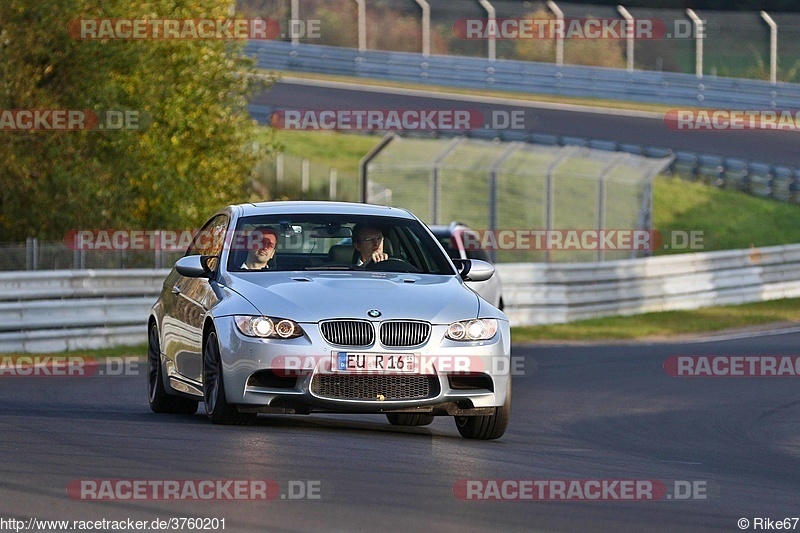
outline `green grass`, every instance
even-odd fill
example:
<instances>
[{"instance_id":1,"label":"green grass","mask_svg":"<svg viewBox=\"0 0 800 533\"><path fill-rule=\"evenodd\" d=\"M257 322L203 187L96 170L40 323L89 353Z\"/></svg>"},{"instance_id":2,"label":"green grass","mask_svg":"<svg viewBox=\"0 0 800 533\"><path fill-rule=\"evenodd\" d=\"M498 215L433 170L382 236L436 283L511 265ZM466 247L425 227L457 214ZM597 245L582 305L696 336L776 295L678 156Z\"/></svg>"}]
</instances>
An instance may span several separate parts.
<instances>
[{"instance_id":1,"label":"green grass","mask_svg":"<svg viewBox=\"0 0 800 533\"><path fill-rule=\"evenodd\" d=\"M512 328L512 338L514 343L520 343L547 340L561 340L584 341L622 339L639 339L651 337L660 337L666 339L679 335L686 335L781 322L789 322L800 323L800 299L783 299L735 306L715 307L684 311L671 311L645 314L628 317L608 317L555 325L518 327Z\"/></svg>"},{"instance_id":2,"label":"green grass","mask_svg":"<svg viewBox=\"0 0 800 533\"><path fill-rule=\"evenodd\" d=\"M339 172L358 175L360 159L370 151L380 140L379 136L358 135L354 134L346 135L332 132L276 130L275 138L281 146L280 150L287 154L310 159L316 164L336 168Z\"/></svg>"},{"instance_id":3,"label":"green grass","mask_svg":"<svg viewBox=\"0 0 800 533\"><path fill-rule=\"evenodd\" d=\"M800 205L787 204L767 199L763 199L732 190L722 190L702 184L689 182L676 178L662 178L656 180L654 190L653 215L653 226L665 235L670 231L703 231L703 250L708 251L800 243ZM672 251L660 250L658 254L675 253Z\"/></svg>"}]
</instances>

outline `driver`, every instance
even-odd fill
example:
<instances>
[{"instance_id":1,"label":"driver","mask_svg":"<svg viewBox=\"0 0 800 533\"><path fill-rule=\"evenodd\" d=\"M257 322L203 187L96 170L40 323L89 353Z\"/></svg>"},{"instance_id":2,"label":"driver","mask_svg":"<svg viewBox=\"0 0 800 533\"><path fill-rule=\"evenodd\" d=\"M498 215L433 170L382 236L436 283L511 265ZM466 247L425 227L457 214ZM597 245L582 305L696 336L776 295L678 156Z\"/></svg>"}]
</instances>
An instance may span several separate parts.
<instances>
[{"instance_id":1,"label":"driver","mask_svg":"<svg viewBox=\"0 0 800 533\"><path fill-rule=\"evenodd\" d=\"M367 226L355 225L352 231L353 245L358 254L356 266L365 266L372 262L376 263L387 260L390 257L385 253L383 248L384 238L383 232L380 228L373 226Z\"/></svg>"}]
</instances>

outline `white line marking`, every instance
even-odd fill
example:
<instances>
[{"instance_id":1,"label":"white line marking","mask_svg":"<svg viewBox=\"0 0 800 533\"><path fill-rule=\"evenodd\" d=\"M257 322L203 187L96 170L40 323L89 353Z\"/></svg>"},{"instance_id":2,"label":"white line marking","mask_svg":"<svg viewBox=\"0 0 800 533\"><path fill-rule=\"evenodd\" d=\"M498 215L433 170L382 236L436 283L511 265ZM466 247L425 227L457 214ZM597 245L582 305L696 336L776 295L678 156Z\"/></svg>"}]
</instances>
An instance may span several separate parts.
<instances>
[{"instance_id":1,"label":"white line marking","mask_svg":"<svg viewBox=\"0 0 800 533\"><path fill-rule=\"evenodd\" d=\"M800 333L800 327L792 327L783 329L740 333L725 335L705 337L703 338L680 341L679 339L676 343L701 343L732 340L751 338L755 338L763 336L772 336L796 333Z\"/></svg>"}]
</instances>

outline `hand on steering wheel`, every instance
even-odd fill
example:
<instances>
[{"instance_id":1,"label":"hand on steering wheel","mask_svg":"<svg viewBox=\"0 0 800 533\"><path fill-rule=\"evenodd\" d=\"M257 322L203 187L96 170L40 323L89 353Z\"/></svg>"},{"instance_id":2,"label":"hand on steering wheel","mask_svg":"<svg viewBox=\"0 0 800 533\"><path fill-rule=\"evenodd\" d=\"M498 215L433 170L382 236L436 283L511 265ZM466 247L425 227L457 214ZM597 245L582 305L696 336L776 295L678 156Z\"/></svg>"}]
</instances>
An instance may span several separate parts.
<instances>
[{"instance_id":1,"label":"hand on steering wheel","mask_svg":"<svg viewBox=\"0 0 800 533\"><path fill-rule=\"evenodd\" d=\"M370 256L364 264L364 266L383 261L390 259L387 253L381 252L376 251Z\"/></svg>"}]
</instances>

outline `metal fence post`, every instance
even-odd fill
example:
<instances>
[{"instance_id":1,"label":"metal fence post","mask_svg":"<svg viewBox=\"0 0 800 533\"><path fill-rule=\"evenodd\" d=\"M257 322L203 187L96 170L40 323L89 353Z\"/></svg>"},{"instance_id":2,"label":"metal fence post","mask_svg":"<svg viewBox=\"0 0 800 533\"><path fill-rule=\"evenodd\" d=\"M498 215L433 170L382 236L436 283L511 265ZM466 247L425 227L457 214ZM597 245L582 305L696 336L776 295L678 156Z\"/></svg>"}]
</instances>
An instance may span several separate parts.
<instances>
[{"instance_id":1,"label":"metal fence post","mask_svg":"<svg viewBox=\"0 0 800 533\"><path fill-rule=\"evenodd\" d=\"M546 191L545 200L546 204L545 208L546 212L546 226L545 230L548 232L554 229L554 201L555 189L553 181L555 170L562 162L571 156L574 152L578 150L578 146L563 146L555 158L550 164L546 170ZM546 249L546 261L551 263L551 250Z\"/></svg>"},{"instance_id":2,"label":"metal fence post","mask_svg":"<svg viewBox=\"0 0 800 533\"><path fill-rule=\"evenodd\" d=\"M308 192L310 187L310 164L309 160L304 158L301 162L301 189L304 196Z\"/></svg>"},{"instance_id":3,"label":"metal fence post","mask_svg":"<svg viewBox=\"0 0 800 533\"><path fill-rule=\"evenodd\" d=\"M366 42L367 44L366 33L366 11L365 0L355 0L358 5L358 48L361 53L367 50Z\"/></svg>"},{"instance_id":4,"label":"metal fence post","mask_svg":"<svg viewBox=\"0 0 800 533\"><path fill-rule=\"evenodd\" d=\"M696 14L692 9L688 9L685 11L694 24L696 35L696 75L699 79L703 77L703 49L704 27L704 22Z\"/></svg>"},{"instance_id":5,"label":"metal fence post","mask_svg":"<svg viewBox=\"0 0 800 533\"><path fill-rule=\"evenodd\" d=\"M164 240L162 236L162 231L156 229L155 233L154 252L154 268L157 269L163 268L163 244Z\"/></svg>"},{"instance_id":6,"label":"metal fence post","mask_svg":"<svg viewBox=\"0 0 800 533\"><path fill-rule=\"evenodd\" d=\"M392 142L396 135L393 131L389 131L369 153L362 158L359 164L360 197L359 201L362 203L367 203L368 197L368 164L387 146Z\"/></svg>"},{"instance_id":7,"label":"metal fence post","mask_svg":"<svg viewBox=\"0 0 800 533\"><path fill-rule=\"evenodd\" d=\"M32 237L28 237L26 240L26 270L32 270L33 261L32 256Z\"/></svg>"},{"instance_id":8,"label":"metal fence post","mask_svg":"<svg viewBox=\"0 0 800 533\"><path fill-rule=\"evenodd\" d=\"M634 19L627 9L621 5L617 5L617 9L618 11L626 21L626 30L625 32L627 48L626 56L627 62L627 70L631 73L634 69L634 39L635 23Z\"/></svg>"},{"instance_id":9,"label":"metal fence post","mask_svg":"<svg viewBox=\"0 0 800 533\"><path fill-rule=\"evenodd\" d=\"M521 142L512 142L501 155L494 160L489 171L489 229L492 235L497 236L498 216L498 195L497 190L499 174L499 170L505 162L511 155L522 147L525 144ZM492 262L496 262L497 251L495 246L488 251Z\"/></svg>"},{"instance_id":10,"label":"metal fence post","mask_svg":"<svg viewBox=\"0 0 800 533\"><path fill-rule=\"evenodd\" d=\"M605 229L606 209L606 185L608 176L614 168L616 168L623 160L628 158L631 154L623 153L617 153L612 159L610 163L603 168L600 173L598 179L598 196L597 200L598 216L598 225L597 230L601 231ZM602 246L598 246L597 253L597 261L604 261L604 251Z\"/></svg>"},{"instance_id":11,"label":"metal fence post","mask_svg":"<svg viewBox=\"0 0 800 533\"><path fill-rule=\"evenodd\" d=\"M553 0L547 0L547 7L553 12L556 17L557 22L557 26L561 31L557 32L556 39L556 65L563 65L564 59L564 13Z\"/></svg>"},{"instance_id":12,"label":"metal fence post","mask_svg":"<svg viewBox=\"0 0 800 533\"><path fill-rule=\"evenodd\" d=\"M415 0L422 10L422 53L424 57L428 57L430 54L430 6L426 0Z\"/></svg>"},{"instance_id":13,"label":"metal fence post","mask_svg":"<svg viewBox=\"0 0 800 533\"><path fill-rule=\"evenodd\" d=\"M336 200L337 194L337 183L338 173L336 168L330 168L329 173L329 199L332 201Z\"/></svg>"},{"instance_id":14,"label":"metal fence post","mask_svg":"<svg viewBox=\"0 0 800 533\"><path fill-rule=\"evenodd\" d=\"M299 34L298 30L299 12L299 0L291 0L291 10L289 27L292 45L296 47L299 43Z\"/></svg>"},{"instance_id":15,"label":"metal fence post","mask_svg":"<svg viewBox=\"0 0 800 533\"><path fill-rule=\"evenodd\" d=\"M284 154L280 151L276 156L276 192L280 192L283 188L284 176Z\"/></svg>"},{"instance_id":16,"label":"metal fence post","mask_svg":"<svg viewBox=\"0 0 800 533\"><path fill-rule=\"evenodd\" d=\"M458 137L453 139L437 157L433 163L433 170L432 181L430 185L431 196L430 197L430 219L432 224L439 224L439 209L441 194L441 172L444 160L466 140L466 137Z\"/></svg>"},{"instance_id":17,"label":"metal fence post","mask_svg":"<svg viewBox=\"0 0 800 533\"><path fill-rule=\"evenodd\" d=\"M770 15L764 11L760 11L761 18L770 26L770 80L772 84L777 84L777 45L778 29L777 25Z\"/></svg>"},{"instance_id":18,"label":"metal fence post","mask_svg":"<svg viewBox=\"0 0 800 533\"><path fill-rule=\"evenodd\" d=\"M491 31L488 32L487 46L488 50L488 58L491 62L496 60L496 10L488 0L479 0L480 5L487 11L487 24Z\"/></svg>"}]
</instances>

